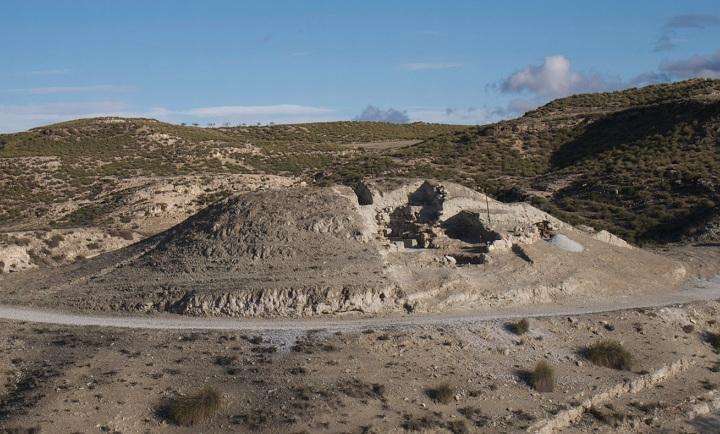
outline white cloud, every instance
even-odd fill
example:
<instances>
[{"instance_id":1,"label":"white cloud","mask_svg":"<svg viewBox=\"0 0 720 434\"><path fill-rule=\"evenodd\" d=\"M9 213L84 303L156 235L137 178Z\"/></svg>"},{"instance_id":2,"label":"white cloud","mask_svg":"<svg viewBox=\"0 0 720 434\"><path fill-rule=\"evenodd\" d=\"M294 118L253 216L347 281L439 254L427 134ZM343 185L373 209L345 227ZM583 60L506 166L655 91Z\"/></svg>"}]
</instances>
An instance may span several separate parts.
<instances>
[{"instance_id":1,"label":"white cloud","mask_svg":"<svg viewBox=\"0 0 720 434\"><path fill-rule=\"evenodd\" d=\"M463 65L459 63L428 63L419 62L415 63L406 63L399 65L402 69L411 71L428 70L433 70L454 69L459 68Z\"/></svg>"},{"instance_id":2,"label":"white cloud","mask_svg":"<svg viewBox=\"0 0 720 434\"><path fill-rule=\"evenodd\" d=\"M219 106L203 107L187 110L174 112L174 113L206 118L217 117L238 117L267 116L280 115L284 116L289 115L308 115L326 113L334 111L328 108L288 104L280 104L278 105L252 106Z\"/></svg>"},{"instance_id":3,"label":"white cloud","mask_svg":"<svg viewBox=\"0 0 720 434\"><path fill-rule=\"evenodd\" d=\"M127 105L121 102L109 101L99 101L97 102L69 103L35 104L29 105L0 105L0 131L21 131L37 126L79 118L128 114Z\"/></svg>"},{"instance_id":4,"label":"white cloud","mask_svg":"<svg viewBox=\"0 0 720 434\"><path fill-rule=\"evenodd\" d=\"M501 83L501 90L505 92L529 92L548 97L556 97L565 96L575 93L598 91L619 88L619 83L615 81L609 81L597 74L573 71L569 59L562 55L546 56L541 65L530 65L512 74Z\"/></svg>"},{"instance_id":5,"label":"white cloud","mask_svg":"<svg viewBox=\"0 0 720 434\"><path fill-rule=\"evenodd\" d=\"M101 102L63 103L20 105L0 105L0 131L21 131L34 127L73 119L105 116L138 117L156 118L167 122L190 122L201 119L219 123L227 121L232 122L261 123L273 122L296 123L336 120L332 115L334 110L327 108L288 104L260 106L222 106L202 107L184 110L173 110L162 107L134 110L124 103L111 101Z\"/></svg>"},{"instance_id":6,"label":"white cloud","mask_svg":"<svg viewBox=\"0 0 720 434\"><path fill-rule=\"evenodd\" d=\"M124 92L130 91L132 88L128 86L108 85L87 85L83 86L63 86L41 87L36 87L10 90L11 92L20 93L28 95L40 95L63 94L88 93Z\"/></svg>"}]
</instances>

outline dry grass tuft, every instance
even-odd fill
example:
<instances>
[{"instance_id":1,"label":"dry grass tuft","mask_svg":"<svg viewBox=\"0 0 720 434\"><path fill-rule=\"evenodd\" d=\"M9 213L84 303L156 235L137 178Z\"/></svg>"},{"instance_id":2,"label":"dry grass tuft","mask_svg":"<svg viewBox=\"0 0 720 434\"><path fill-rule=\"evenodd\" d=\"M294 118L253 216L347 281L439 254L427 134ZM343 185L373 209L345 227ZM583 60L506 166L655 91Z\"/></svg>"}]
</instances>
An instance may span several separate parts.
<instances>
[{"instance_id":1,"label":"dry grass tuft","mask_svg":"<svg viewBox=\"0 0 720 434\"><path fill-rule=\"evenodd\" d=\"M199 424L211 418L220 408L222 401L222 396L216 389L210 386L207 386L194 394L177 398L170 402L167 409L168 419L177 425L190 426Z\"/></svg>"},{"instance_id":2,"label":"dry grass tuft","mask_svg":"<svg viewBox=\"0 0 720 434\"><path fill-rule=\"evenodd\" d=\"M451 386L450 387L446 382L434 388L430 389L426 391L427 396L431 398L435 402L446 404L450 403L454 397L455 393Z\"/></svg>"},{"instance_id":3,"label":"dry grass tuft","mask_svg":"<svg viewBox=\"0 0 720 434\"><path fill-rule=\"evenodd\" d=\"M529 319L524 318L515 323L510 324L509 329L514 333L518 335L521 335L527 333L530 329Z\"/></svg>"},{"instance_id":4,"label":"dry grass tuft","mask_svg":"<svg viewBox=\"0 0 720 434\"><path fill-rule=\"evenodd\" d=\"M536 365L532 374L531 380L533 388L540 392L553 392L555 385L555 374L554 369L550 364L545 361L539 361Z\"/></svg>"},{"instance_id":5,"label":"dry grass tuft","mask_svg":"<svg viewBox=\"0 0 720 434\"><path fill-rule=\"evenodd\" d=\"M633 364L633 357L619 342L612 340L604 340L591 345L587 349L587 356L590 361L597 365L619 370L630 370Z\"/></svg>"},{"instance_id":6,"label":"dry grass tuft","mask_svg":"<svg viewBox=\"0 0 720 434\"><path fill-rule=\"evenodd\" d=\"M720 334L718 333L706 332L705 335L705 340L712 346L715 351L720 353Z\"/></svg>"}]
</instances>

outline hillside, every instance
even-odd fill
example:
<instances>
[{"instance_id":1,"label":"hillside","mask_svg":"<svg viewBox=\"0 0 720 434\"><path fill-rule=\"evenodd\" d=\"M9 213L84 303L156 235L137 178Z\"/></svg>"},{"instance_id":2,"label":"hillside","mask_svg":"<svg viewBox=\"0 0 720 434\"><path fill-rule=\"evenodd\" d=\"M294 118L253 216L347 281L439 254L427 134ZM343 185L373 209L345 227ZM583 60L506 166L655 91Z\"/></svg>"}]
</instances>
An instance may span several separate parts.
<instances>
[{"instance_id":1,"label":"hillside","mask_svg":"<svg viewBox=\"0 0 720 434\"><path fill-rule=\"evenodd\" d=\"M347 145L391 141L420 141L436 135L459 130L466 127L420 123L401 125L382 123L346 122L224 128L205 128L173 125L149 119L95 118L60 123L20 133L0 135L0 222L0 227L16 229L33 229L46 226L72 226L109 223L105 219L123 200L115 192L124 190L120 196L134 192L139 186L132 185L132 191L126 191L129 180L152 178L203 176L204 180L194 180L187 187L199 186L207 187L206 203L216 199L217 189L211 186L212 180L226 179L215 175L254 174L273 174L285 176L308 176L333 165L335 161L365 153L364 149Z\"/></svg>"},{"instance_id":2,"label":"hillside","mask_svg":"<svg viewBox=\"0 0 720 434\"><path fill-rule=\"evenodd\" d=\"M637 243L677 240L679 236L694 236L707 222L717 218L716 206L720 201L720 80L693 80L615 92L580 95L555 100L517 119L473 127L417 123L401 125L361 122L337 122L313 124L211 128L172 125L149 119L100 118L71 121L0 137L0 228L8 230L95 225L131 227L141 209L123 213L129 194L151 197L171 178L175 193L194 192L189 200L196 208L235 191L229 184L242 183L245 175L275 175L321 185L354 183L366 177L409 176L452 181L484 191L503 201L526 200L566 221L608 230ZM164 207L165 203L154 203L147 207Z\"/></svg>"},{"instance_id":3,"label":"hillside","mask_svg":"<svg viewBox=\"0 0 720 434\"><path fill-rule=\"evenodd\" d=\"M527 200L561 218L576 224L581 223L609 230L636 242L675 240L678 235L691 234L716 213L715 207L720 200L720 80L692 80L684 82L609 93L578 95L554 101L520 118L450 133L367 160L349 162L334 174L334 178L348 180L371 174L378 176L389 174L420 175L452 180L474 188L481 189L502 200Z\"/></svg>"}]
</instances>

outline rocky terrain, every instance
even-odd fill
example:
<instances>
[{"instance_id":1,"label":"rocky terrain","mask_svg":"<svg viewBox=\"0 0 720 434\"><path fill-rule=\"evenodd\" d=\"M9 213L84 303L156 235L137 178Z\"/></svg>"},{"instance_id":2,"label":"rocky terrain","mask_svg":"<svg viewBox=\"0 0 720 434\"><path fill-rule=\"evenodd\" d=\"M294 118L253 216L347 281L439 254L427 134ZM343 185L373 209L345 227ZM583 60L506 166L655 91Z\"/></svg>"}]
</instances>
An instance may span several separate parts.
<instances>
[{"instance_id":1,"label":"rocky terrain","mask_svg":"<svg viewBox=\"0 0 720 434\"><path fill-rule=\"evenodd\" d=\"M71 432L149 433L248 432L411 433L536 432L549 427L561 432L717 433L720 359L706 339L707 332L718 333L718 302L695 305L577 316L530 319L527 331L517 334L514 321L490 321L437 326L374 328L337 332L331 329L279 332L130 330L87 327L68 327L3 321L0 331L2 374L0 378L0 426L12 432L66 433ZM211 387L221 395L221 405L210 419L190 428L172 423L164 409L174 400L206 387ZM606 339L618 340L631 354L634 362L628 371L595 365L585 353L588 346ZM555 371L555 389L540 393L532 388L531 372L539 361L547 361Z\"/></svg>"},{"instance_id":2,"label":"rocky terrain","mask_svg":"<svg viewBox=\"0 0 720 434\"><path fill-rule=\"evenodd\" d=\"M506 202L526 201L569 223L606 230L634 244L710 240L720 201L718 145L720 80L693 80L608 93L579 95L556 100L517 119L475 127L415 123L402 125L367 122L343 122L315 124L205 128L169 124L147 119L98 118L61 123L21 133L0 135L0 231L16 238L31 238L40 243L58 230L90 229L104 232L110 237L124 230L143 238L169 228L216 200L240 192L304 182L310 185L355 184L358 180L381 177L419 177L455 182ZM0 242L0 261L23 268L70 263L77 255L88 256L119 247L115 242L95 250L74 245L75 254L34 247L28 261L6 238ZM645 182L640 186L634 181L640 176Z\"/></svg>"},{"instance_id":3,"label":"rocky terrain","mask_svg":"<svg viewBox=\"0 0 720 434\"><path fill-rule=\"evenodd\" d=\"M97 118L67 122L0 137L0 313L32 308L33 316L4 316L0 339L0 433L73 432L453 432L717 432L720 425L718 303L710 296L683 298L687 288L715 288L720 261L720 177L720 80L692 81L559 99L516 119L483 126L357 122L208 128L167 124L149 119ZM170 330L177 319L233 325L223 330ZM56 311L72 313L74 320L60 325ZM99 326L107 316L120 321Z\"/></svg>"},{"instance_id":4,"label":"rocky terrain","mask_svg":"<svg viewBox=\"0 0 720 434\"><path fill-rule=\"evenodd\" d=\"M125 311L163 311L195 315L253 316L297 316L354 312L364 314L457 310L525 303L539 303L618 294L657 293L674 289L694 272L690 265L633 247L608 232L587 228L577 229L525 203L504 204L458 184L401 179L363 182L352 187L294 187L241 194L222 200L166 231L128 247L65 267L9 277L0 282L8 301L79 309Z\"/></svg>"}]
</instances>

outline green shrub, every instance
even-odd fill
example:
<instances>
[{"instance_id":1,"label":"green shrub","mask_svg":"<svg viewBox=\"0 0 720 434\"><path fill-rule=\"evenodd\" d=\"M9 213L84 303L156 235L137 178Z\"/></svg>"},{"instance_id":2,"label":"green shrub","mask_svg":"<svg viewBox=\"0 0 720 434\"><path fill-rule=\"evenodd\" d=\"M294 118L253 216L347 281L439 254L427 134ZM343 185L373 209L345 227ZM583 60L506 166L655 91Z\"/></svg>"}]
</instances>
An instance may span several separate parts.
<instances>
[{"instance_id":1,"label":"green shrub","mask_svg":"<svg viewBox=\"0 0 720 434\"><path fill-rule=\"evenodd\" d=\"M551 392L554 390L555 382L555 373L553 367L545 361L539 361L536 365L532 373L531 381L533 388L540 392Z\"/></svg>"},{"instance_id":2,"label":"green shrub","mask_svg":"<svg viewBox=\"0 0 720 434\"><path fill-rule=\"evenodd\" d=\"M587 349L587 356L590 361L597 365L619 370L630 370L633 364L633 357L619 342L612 340L604 340L591 345Z\"/></svg>"},{"instance_id":3,"label":"green shrub","mask_svg":"<svg viewBox=\"0 0 720 434\"><path fill-rule=\"evenodd\" d=\"M207 386L194 394L177 398L170 402L167 414L170 421L178 425L189 426L196 425L205 421L212 417L220 408L222 401L222 396L216 389L210 386Z\"/></svg>"}]
</instances>

